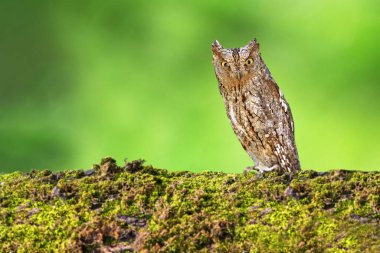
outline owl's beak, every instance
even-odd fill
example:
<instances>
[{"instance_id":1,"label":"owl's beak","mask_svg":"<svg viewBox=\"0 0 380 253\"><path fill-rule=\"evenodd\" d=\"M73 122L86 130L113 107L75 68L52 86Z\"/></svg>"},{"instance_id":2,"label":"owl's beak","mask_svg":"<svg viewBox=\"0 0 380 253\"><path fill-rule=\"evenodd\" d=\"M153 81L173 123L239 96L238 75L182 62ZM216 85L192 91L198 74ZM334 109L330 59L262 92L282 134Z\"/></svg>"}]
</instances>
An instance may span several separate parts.
<instances>
[{"instance_id":1,"label":"owl's beak","mask_svg":"<svg viewBox=\"0 0 380 253\"><path fill-rule=\"evenodd\" d=\"M238 80L242 80L240 79L244 76L243 75L241 71L237 71L236 73L236 77Z\"/></svg>"}]
</instances>

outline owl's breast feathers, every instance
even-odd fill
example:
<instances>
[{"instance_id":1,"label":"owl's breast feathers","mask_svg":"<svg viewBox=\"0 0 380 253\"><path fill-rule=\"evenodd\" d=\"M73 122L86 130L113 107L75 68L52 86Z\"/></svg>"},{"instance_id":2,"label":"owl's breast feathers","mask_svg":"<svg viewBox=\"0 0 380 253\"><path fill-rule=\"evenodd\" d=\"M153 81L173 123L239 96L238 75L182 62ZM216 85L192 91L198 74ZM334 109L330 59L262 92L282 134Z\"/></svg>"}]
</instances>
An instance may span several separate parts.
<instances>
[{"instance_id":1,"label":"owl's breast feathers","mask_svg":"<svg viewBox=\"0 0 380 253\"><path fill-rule=\"evenodd\" d=\"M288 172L292 172L300 170L300 166L294 136L294 124L290 108L278 86L269 74L264 77L251 79L247 81L240 86L232 87L225 87L218 79L220 91L223 97L228 116L234 131L241 143L243 147L254 161L256 166L264 166L269 168L275 165L279 166L281 170Z\"/></svg>"}]
</instances>

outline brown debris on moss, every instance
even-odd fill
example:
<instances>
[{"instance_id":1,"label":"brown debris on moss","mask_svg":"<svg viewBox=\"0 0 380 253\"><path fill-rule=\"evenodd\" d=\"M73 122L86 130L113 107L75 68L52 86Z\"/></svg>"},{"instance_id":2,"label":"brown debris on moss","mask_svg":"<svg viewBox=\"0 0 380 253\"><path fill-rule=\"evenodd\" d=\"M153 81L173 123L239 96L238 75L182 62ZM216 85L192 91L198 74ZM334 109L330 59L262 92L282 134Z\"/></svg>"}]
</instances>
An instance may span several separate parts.
<instances>
[{"instance_id":1,"label":"brown debris on moss","mask_svg":"<svg viewBox=\"0 0 380 253\"><path fill-rule=\"evenodd\" d=\"M0 175L0 252L157 252L331 252L380 252L380 172L358 172L341 170L328 172L303 171L293 177L270 172L259 176L252 173L247 175L212 172L195 173L187 172L170 172L144 165L142 160L127 163L123 166L118 166L113 158L103 158L101 163L86 171L65 171L54 173L47 171L33 171L29 173L15 173Z\"/></svg>"}]
</instances>

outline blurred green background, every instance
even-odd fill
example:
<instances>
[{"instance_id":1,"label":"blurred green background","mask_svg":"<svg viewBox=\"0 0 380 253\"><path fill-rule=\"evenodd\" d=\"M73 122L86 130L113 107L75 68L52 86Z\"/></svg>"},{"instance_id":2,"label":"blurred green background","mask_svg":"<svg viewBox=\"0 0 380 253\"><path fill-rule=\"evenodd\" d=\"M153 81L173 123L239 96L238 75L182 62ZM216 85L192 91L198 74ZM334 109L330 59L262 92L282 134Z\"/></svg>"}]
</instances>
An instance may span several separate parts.
<instances>
[{"instance_id":1,"label":"blurred green background","mask_svg":"<svg viewBox=\"0 0 380 253\"><path fill-rule=\"evenodd\" d=\"M338 168L368 170L380 169L380 114L380 48L380 1L325 1L270 1L266 0L246 1L111 1L56 1L46 0L34 1L0 0L0 172L7 172L15 170L88 168L105 156L112 156L122 163L124 158L133 159L143 158L155 166L172 170L217 170L229 172L239 172L252 163L233 133L226 116L211 63L211 42L217 38L225 47L240 47L256 36L261 45L262 56L284 93L291 106L296 126L296 140L303 169L325 170Z\"/></svg>"}]
</instances>

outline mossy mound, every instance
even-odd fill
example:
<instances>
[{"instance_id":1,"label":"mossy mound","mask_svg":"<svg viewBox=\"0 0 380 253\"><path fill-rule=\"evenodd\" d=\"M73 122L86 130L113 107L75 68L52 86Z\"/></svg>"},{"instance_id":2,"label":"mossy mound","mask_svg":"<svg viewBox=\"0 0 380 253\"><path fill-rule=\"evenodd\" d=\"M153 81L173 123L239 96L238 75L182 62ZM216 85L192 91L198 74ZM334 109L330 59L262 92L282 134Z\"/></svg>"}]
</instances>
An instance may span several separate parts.
<instances>
[{"instance_id":1,"label":"mossy mound","mask_svg":"<svg viewBox=\"0 0 380 253\"><path fill-rule=\"evenodd\" d=\"M184 172L172 172L143 165L141 161L135 161L119 167L112 158L107 158L89 171L67 171L55 173L48 171L37 171L0 175L0 252L195 252L380 252L380 172L333 171L324 173L312 171L303 171L291 178L273 172L262 175L250 174L246 175L211 172L198 173Z\"/></svg>"}]
</instances>

